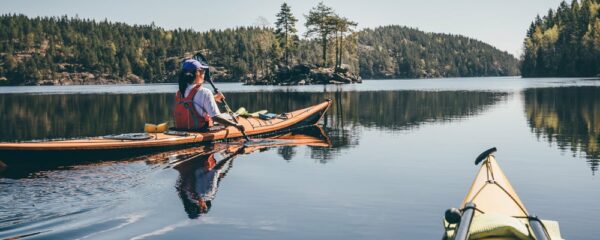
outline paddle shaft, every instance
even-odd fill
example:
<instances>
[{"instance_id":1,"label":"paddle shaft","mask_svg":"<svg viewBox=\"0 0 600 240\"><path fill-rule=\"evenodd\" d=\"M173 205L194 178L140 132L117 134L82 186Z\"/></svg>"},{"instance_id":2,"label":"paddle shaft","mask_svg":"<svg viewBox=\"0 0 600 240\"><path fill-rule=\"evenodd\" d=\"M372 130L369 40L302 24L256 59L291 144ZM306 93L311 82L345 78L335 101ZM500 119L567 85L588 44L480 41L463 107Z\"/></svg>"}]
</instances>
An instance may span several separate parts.
<instances>
[{"instance_id":1,"label":"paddle shaft","mask_svg":"<svg viewBox=\"0 0 600 240\"><path fill-rule=\"evenodd\" d=\"M228 112L232 119L233 119L234 123L239 124L239 123L236 117L234 116L232 111L225 99L224 98L221 100L225 107L227 112ZM215 93L222 93L214 84L212 80L209 78L208 77L208 81L214 90ZM245 129L241 128L243 129L239 129L243 136L247 141L250 141L249 137L246 135L245 130Z\"/></svg>"},{"instance_id":2,"label":"paddle shaft","mask_svg":"<svg viewBox=\"0 0 600 240\"><path fill-rule=\"evenodd\" d=\"M467 203L463 211L463 213L462 217L455 234L455 240L468 240L469 236L469 231L472 220L474 215L475 209L475 204L471 202L470 202L468 203Z\"/></svg>"},{"instance_id":3,"label":"paddle shaft","mask_svg":"<svg viewBox=\"0 0 600 240\"><path fill-rule=\"evenodd\" d=\"M536 216L530 216L528 217L530 225L534 233L536 239L539 240L549 240L550 238L548 235L548 233L545 228L543 224L540 219Z\"/></svg>"}]
</instances>

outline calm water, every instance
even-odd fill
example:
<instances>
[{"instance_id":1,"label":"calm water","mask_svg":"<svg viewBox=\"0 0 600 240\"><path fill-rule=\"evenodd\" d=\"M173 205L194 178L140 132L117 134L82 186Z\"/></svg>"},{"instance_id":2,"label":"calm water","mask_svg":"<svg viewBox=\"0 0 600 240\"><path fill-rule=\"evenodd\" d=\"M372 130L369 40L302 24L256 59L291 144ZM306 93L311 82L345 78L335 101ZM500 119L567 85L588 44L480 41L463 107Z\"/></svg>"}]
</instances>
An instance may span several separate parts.
<instances>
[{"instance_id":1,"label":"calm water","mask_svg":"<svg viewBox=\"0 0 600 240\"><path fill-rule=\"evenodd\" d=\"M186 161L172 154L144 156L124 161L106 161L38 169L21 168L5 171L0 179L0 238L33 234L30 239L181 239L199 236L216 239L441 239L443 210L460 204L478 168L472 164L476 155L492 146L498 147L497 159L531 213L560 222L563 237L567 239L596 239L598 234L597 224L600 220L598 165L600 161L600 82L581 79L467 78L469 79L369 81L362 85L337 86L273 87L249 87L233 84L222 84L231 105L256 110L264 109L279 112L313 104L329 97L335 101L324 122L325 133L331 142L331 147L305 146L286 146L261 149L245 154L236 154L226 146L210 146L198 148L200 152L214 148L217 153L199 155ZM80 86L58 87L18 87L0 88L0 141L17 141L52 138L69 138L141 131L144 122L160 122L169 120L175 85L148 85L117 87ZM203 210L194 201L199 180L215 173L203 172L209 164L216 164L220 177L209 207Z\"/></svg>"}]
</instances>

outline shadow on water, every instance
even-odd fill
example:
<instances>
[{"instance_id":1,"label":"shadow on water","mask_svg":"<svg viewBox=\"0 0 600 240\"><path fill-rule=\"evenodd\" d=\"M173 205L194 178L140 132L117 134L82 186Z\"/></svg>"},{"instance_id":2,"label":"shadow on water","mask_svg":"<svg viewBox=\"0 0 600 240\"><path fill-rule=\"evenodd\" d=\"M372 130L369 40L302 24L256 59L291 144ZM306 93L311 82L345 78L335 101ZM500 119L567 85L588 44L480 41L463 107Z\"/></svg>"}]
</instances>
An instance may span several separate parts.
<instances>
[{"instance_id":1,"label":"shadow on water","mask_svg":"<svg viewBox=\"0 0 600 240\"><path fill-rule=\"evenodd\" d=\"M566 87L564 88L548 88L528 89L524 91L525 110L529 126L538 138L542 137L550 143L556 143L560 150L570 150L575 156L579 155L585 157L594 175L597 171L600 163L600 88L596 87Z\"/></svg>"}]
</instances>

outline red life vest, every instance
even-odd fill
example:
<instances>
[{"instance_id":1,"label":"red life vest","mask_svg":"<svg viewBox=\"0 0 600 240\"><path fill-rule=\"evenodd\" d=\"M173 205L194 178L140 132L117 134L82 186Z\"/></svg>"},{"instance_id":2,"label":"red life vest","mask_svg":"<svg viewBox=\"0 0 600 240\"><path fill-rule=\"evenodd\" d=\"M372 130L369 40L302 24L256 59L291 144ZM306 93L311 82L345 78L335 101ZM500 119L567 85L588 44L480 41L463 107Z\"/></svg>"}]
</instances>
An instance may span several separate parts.
<instances>
[{"instance_id":1,"label":"red life vest","mask_svg":"<svg viewBox=\"0 0 600 240\"><path fill-rule=\"evenodd\" d=\"M202 117L195 108L193 101L194 97L200 89L201 85L197 85L192 88L187 97L183 98L182 93L178 91L176 95L174 111L175 125L176 129L198 130L202 130L208 127L212 126L212 120L210 116L205 112Z\"/></svg>"}]
</instances>

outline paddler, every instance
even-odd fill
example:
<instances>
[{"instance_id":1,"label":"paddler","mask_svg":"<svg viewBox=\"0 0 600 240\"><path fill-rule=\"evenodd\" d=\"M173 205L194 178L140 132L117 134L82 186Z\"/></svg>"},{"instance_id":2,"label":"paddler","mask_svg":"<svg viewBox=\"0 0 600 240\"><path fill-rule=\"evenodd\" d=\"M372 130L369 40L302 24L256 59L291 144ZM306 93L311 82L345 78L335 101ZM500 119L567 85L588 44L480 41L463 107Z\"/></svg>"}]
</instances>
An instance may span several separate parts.
<instances>
[{"instance_id":1,"label":"paddler","mask_svg":"<svg viewBox=\"0 0 600 240\"><path fill-rule=\"evenodd\" d=\"M213 94L211 90L203 87L205 73L210 67L194 59L188 59L183 62L178 83L179 89L176 95L176 99L174 112L175 122L175 127L179 130L206 131L213 126L213 121L229 126L234 126L243 131L243 126L235 123L222 116L216 102L222 102L225 98L222 93Z\"/></svg>"}]
</instances>

